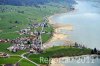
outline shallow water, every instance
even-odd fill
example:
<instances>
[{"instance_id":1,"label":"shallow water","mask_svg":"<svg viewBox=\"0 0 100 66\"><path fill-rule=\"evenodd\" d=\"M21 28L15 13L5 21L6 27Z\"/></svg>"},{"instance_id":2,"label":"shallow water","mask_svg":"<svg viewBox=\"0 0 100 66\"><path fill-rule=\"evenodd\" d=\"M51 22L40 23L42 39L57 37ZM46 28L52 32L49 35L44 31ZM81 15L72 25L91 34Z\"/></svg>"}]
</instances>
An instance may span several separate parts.
<instances>
[{"instance_id":1,"label":"shallow water","mask_svg":"<svg viewBox=\"0 0 100 66\"><path fill-rule=\"evenodd\" d=\"M88 47L91 48L95 48L95 47L99 49L100 49L100 4L96 2L84 1L77 1L77 3L79 4L75 5L76 10L73 12L68 13L55 16L53 16L52 20L57 23L65 24L69 24L73 25L74 29L72 30L74 31L68 32L65 34L70 34L72 35L68 38L70 39L77 42L81 44L83 44Z\"/></svg>"},{"instance_id":2,"label":"shallow water","mask_svg":"<svg viewBox=\"0 0 100 66\"><path fill-rule=\"evenodd\" d=\"M65 34L66 32L66 34L70 34L71 36L67 39L70 39L77 42L81 44L83 44L88 47L90 48L94 48L97 47L95 48L100 49L100 3L87 1L77 1L77 3L79 4L75 5L76 10L73 12L63 14L59 15L56 15L52 17L53 22L64 24L69 24L73 25L74 28L73 31L61 31ZM91 59L90 57L92 56L88 56L84 57L86 59L80 58L82 59L77 59L70 63L71 62L67 63L63 63L63 61L61 61L64 65L65 66L100 66L100 59L96 58L95 59L93 58ZM87 63L88 61L87 62L87 57L91 60L93 61L93 63L91 62ZM85 60L85 64L84 62Z\"/></svg>"},{"instance_id":3,"label":"shallow water","mask_svg":"<svg viewBox=\"0 0 100 66\"><path fill-rule=\"evenodd\" d=\"M100 66L100 59L98 57L94 56L84 56L86 57L82 56L81 57L77 57L76 60L74 57L74 60L70 60L70 62L68 63L64 63L64 66Z\"/></svg>"}]
</instances>

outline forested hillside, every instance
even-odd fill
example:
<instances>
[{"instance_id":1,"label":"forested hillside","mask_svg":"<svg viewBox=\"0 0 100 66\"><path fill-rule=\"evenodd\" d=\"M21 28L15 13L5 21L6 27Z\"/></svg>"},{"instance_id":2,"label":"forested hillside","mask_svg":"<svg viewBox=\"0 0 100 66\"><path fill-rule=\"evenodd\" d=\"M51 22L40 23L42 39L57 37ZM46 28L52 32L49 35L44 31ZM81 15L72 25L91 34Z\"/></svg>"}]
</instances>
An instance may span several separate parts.
<instances>
[{"instance_id":1,"label":"forested hillside","mask_svg":"<svg viewBox=\"0 0 100 66\"><path fill-rule=\"evenodd\" d=\"M41 5L52 2L59 3L60 2L64 2L65 1L65 2L70 4L71 2L72 4L76 2L74 0L0 0L0 5L10 5L21 6L26 5L24 6L29 6L41 4Z\"/></svg>"}]
</instances>

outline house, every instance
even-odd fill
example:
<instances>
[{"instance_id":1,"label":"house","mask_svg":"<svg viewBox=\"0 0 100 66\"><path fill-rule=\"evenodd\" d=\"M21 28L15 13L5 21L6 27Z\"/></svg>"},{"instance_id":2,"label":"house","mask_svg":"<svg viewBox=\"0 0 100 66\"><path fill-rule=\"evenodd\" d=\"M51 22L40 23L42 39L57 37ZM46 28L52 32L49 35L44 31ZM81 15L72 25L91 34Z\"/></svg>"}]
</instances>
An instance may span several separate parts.
<instances>
[{"instance_id":1,"label":"house","mask_svg":"<svg viewBox=\"0 0 100 66\"><path fill-rule=\"evenodd\" d=\"M29 52L32 53L36 53L36 52L32 47Z\"/></svg>"},{"instance_id":2,"label":"house","mask_svg":"<svg viewBox=\"0 0 100 66\"><path fill-rule=\"evenodd\" d=\"M99 50L97 54L100 55L100 51Z\"/></svg>"},{"instance_id":3,"label":"house","mask_svg":"<svg viewBox=\"0 0 100 66\"><path fill-rule=\"evenodd\" d=\"M34 35L39 36L41 34L40 31L36 31L35 29L34 34Z\"/></svg>"},{"instance_id":4,"label":"house","mask_svg":"<svg viewBox=\"0 0 100 66\"><path fill-rule=\"evenodd\" d=\"M38 28L40 26L38 25L40 24L36 23L31 26L34 28Z\"/></svg>"},{"instance_id":5,"label":"house","mask_svg":"<svg viewBox=\"0 0 100 66\"><path fill-rule=\"evenodd\" d=\"M47 23L44 22L39 25L42 27L48 27Z\"/></svg>"},{"instance_id":6,"label":"house","mask_svg":"<svg viewBox=\"0 0 100 66\"><path fill-rule=\"evenodd\" d=\"M0 56L1 58L5 58L9 57L9 55L5 53L1 52L0 51Z\"/></svg>"},{"instance_id":7,"label":"house","mask_svg":"<svg viewBox=\"0 0 100 66\"><path fill-rule=\"evenodd\" d=\"M18 48L17 50L17 47L12 46L6 49L8 49L8 50L13 52L17 52Z\"/></svg>"},{"instance_id":8,"label":"house","mask_svg":"<svg viewBox=\"0 0 100 66\"><path fill-rule=\"evenodd\" d=\"M38 39L38 37L34 35L33 35L29 37L23 37L15 39L12 41L11 41L13 45L12 46L7 48L9 51L13 52L17 52L19 50L24 50L32 47L36 47L40 46L40 39Z\"/></svg>"},{"instance_id":9,"label":"house","mask_svg":"<svg viewBox=\"0 0 100 66\"><path fill-rule=\"evenodd\" d=\"M10 41L9 39L0 39L0 43L6 43Z\"/></svg>"},{"instance_id":10,"label":"house","mask_svg":"<svg viewBox=\"0 0 100 66\"><path fill-rule=\"evenodd\" d=\"M45 22L41 22L43 23L36 23L32 25L33 28L44 27L48 27L48 24Z\"/></svg>"},{"instance_id":11,"label":"house","mask_svg":"<svg viewBox=\"0 0 100 66\"><path fill-rule=\"evenodd\" d=\"M29 34L29 33L31 29L29 28L25 29L23 29L19 31L20 35L25 34Z\"/></svg>"}]
</instances>

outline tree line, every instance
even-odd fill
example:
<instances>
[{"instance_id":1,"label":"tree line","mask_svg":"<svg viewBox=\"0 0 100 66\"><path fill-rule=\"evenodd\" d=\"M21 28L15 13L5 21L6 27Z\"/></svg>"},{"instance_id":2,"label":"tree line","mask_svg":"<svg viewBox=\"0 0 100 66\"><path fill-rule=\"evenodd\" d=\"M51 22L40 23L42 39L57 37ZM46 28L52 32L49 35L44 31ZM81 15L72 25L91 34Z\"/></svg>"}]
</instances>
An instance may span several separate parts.
<instances>
[{"instance_id":1,"label":"tree line","mask_svg":"<svg viewBox=\"0 0 100 66\"><path fill-rule=\"evenodd\" d=\"M65 2L69 4L73 3L71 4L75 3L75 0L0 0L0 5L10 5L21 6L25 5L23 6L28 6L39 5L40 4L41 5L52 2L58 3L61 2Z\"/></svg>"}]
</instances>

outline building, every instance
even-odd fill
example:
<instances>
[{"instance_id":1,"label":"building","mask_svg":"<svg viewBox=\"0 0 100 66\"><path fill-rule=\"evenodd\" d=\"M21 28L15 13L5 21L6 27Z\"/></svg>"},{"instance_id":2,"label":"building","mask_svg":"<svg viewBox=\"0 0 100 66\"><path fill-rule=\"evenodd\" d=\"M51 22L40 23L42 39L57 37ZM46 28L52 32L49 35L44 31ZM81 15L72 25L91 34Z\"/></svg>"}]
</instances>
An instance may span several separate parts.
<instances>
[{"instance_id":1,"label":"building","mask_svg":"<svg viewBox=\"0 0 100 66\"><path fill-rule=\"evenodd\" d=\"M5 53L1 52L0 53L0 58L4 58L9 57L9 55Z\"/></svg>"},{"instance_id":2,"label":"building","mask_svg":"<svg viewBox=\"0 0 100 66\"><path fill-rule=\"evenodd\" d=\"M97 54L100 55L100 51L99 50Z\"/></svg>"}]
</instances>

